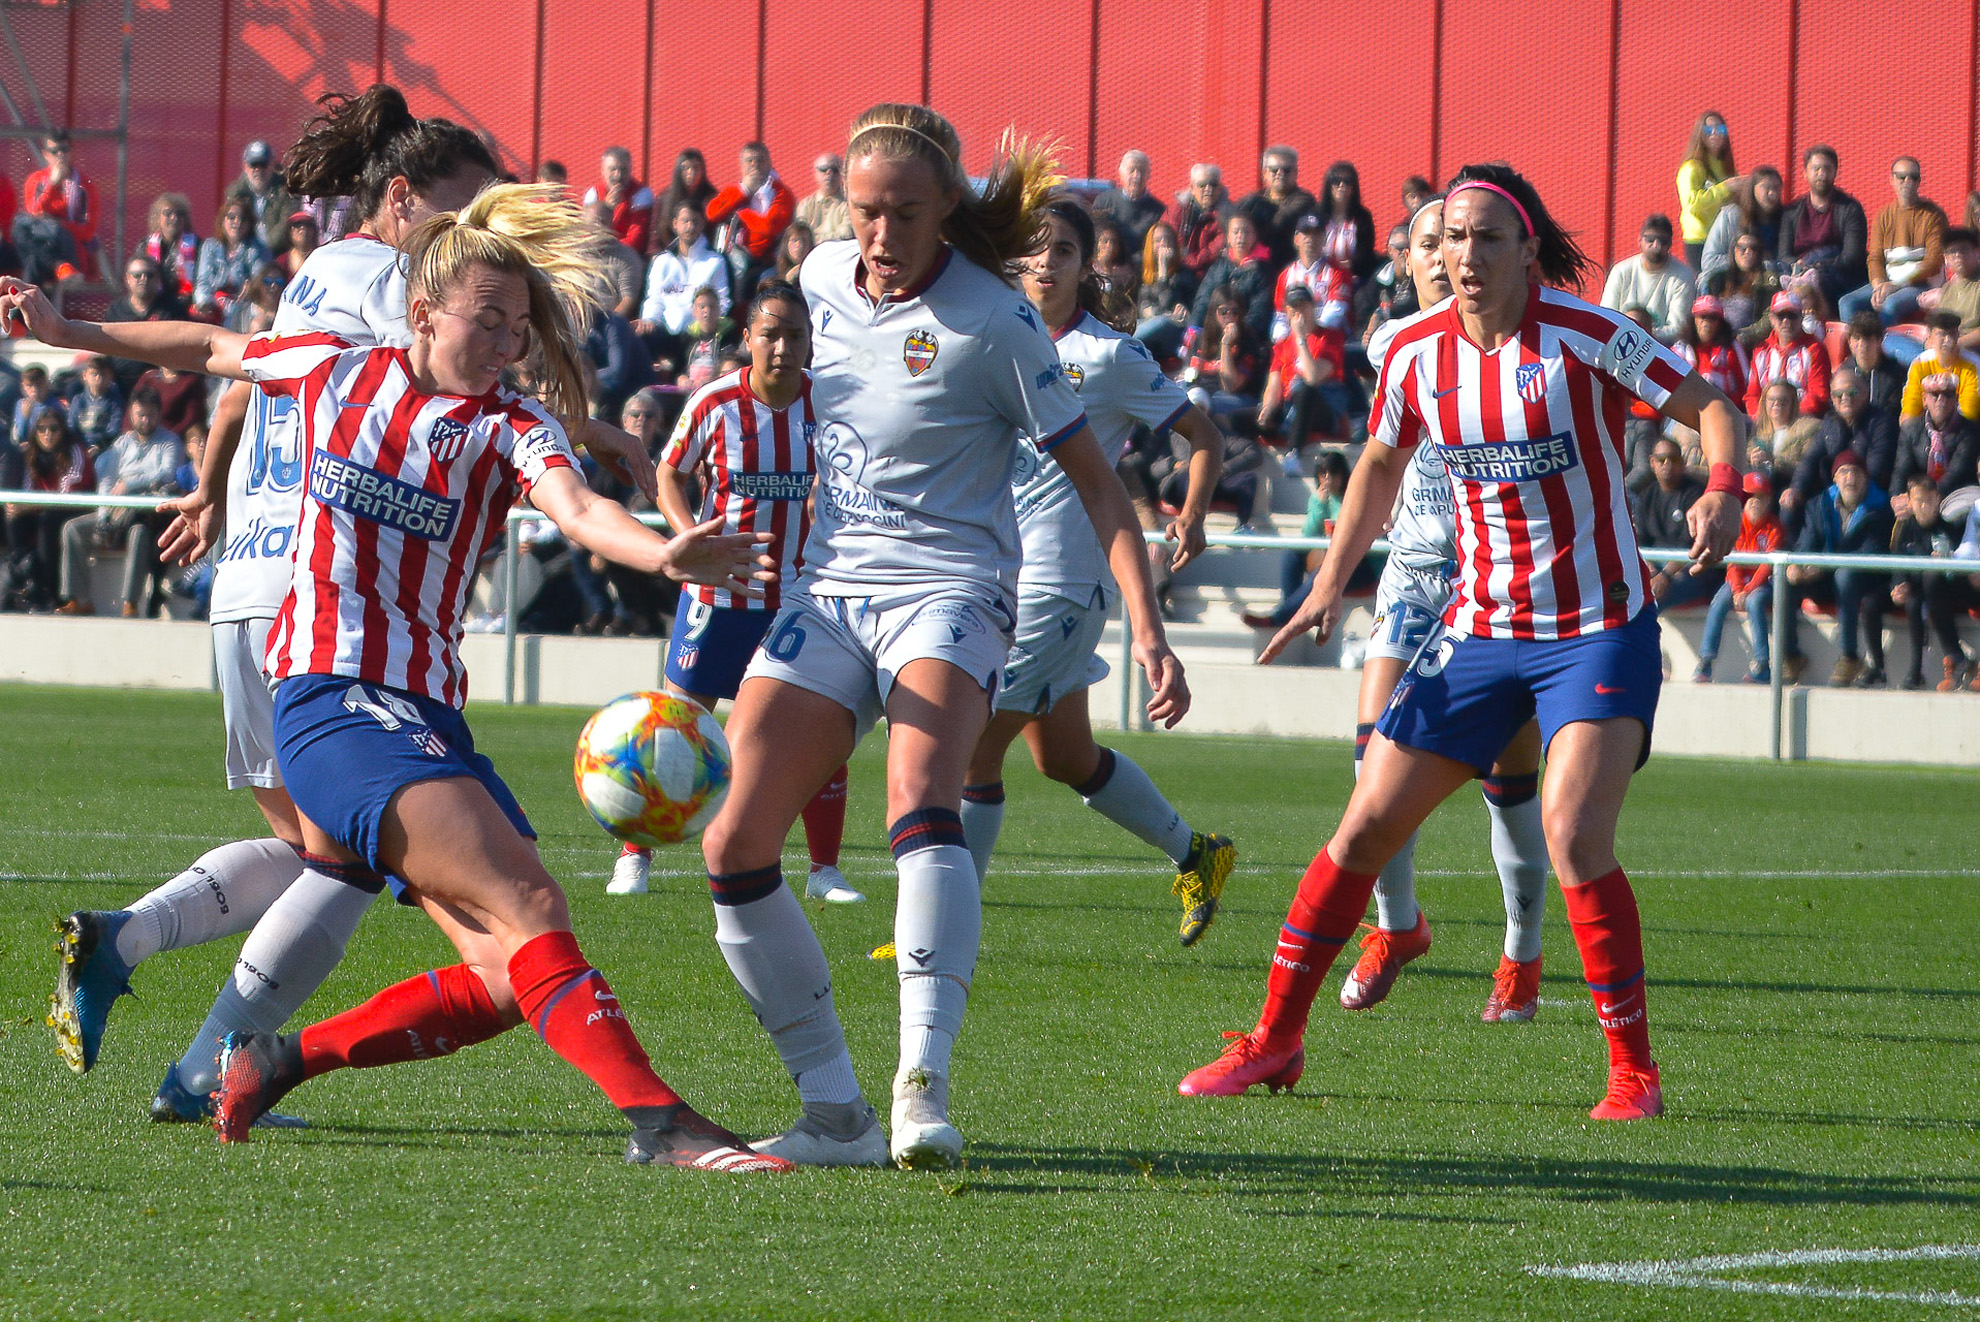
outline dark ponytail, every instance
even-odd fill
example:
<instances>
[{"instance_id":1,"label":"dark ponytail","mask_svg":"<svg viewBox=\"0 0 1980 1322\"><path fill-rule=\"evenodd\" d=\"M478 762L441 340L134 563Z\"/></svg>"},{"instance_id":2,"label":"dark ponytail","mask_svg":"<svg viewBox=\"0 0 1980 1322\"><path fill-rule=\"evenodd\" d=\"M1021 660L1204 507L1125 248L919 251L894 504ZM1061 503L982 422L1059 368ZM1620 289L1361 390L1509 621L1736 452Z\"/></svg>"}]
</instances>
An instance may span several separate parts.
<instances>
[{"instance_id":1,"label":"dark ponytail","mask_svg":"<svg viewBox=\"0 0 1980 1322\"><path fill-rule=\"evenodd\" d=\"M1572 235L1551 216L1532 184L1504 161L1464 166L1452 179L1444 192L1448 198L1467 182L1489 184L1511 195L1531 220L1531 233L1540 239L1535 263L1544 282L1553 286L1571 289L1580 287L1597 269ZM1527 237L1523 221L1521 238Z\"/></svg>"},{"instance_id":2,"label":"dark ponytail","mask_svg":"<svg viewBox=\"0 0 1980 1322\"><path fill-rule=\"evenodd\" d=\"M1077 295L1078 306L1096 319L1117 330L1132 331L1136 318L1131 301L1091 268L1098 242L1095 222L1085 207L1071 198L1061 196L1049 201L1043 209L1046 216L1060 220L1073 231L1078 249L1081 270Z\"/></svg>"},{"instance_id":3,"label":"dark ponytail","mask_svg":"<svg viewBox=\"0 0 1980 1322\"><path fill-rule=\"evenodd\" d=\"M358 215L368 219L376 213L393 178L404 177L416 192L424 192L467 166L479 166L493 177L500 169L485 142L469 130L444 118L418 119L412 115L400 90L379 83L356 97L328 92L317 101L323 112L308 121L303 134L287 153L287 181L293 193L313 198L349 196Z\"/></svg>"}]
</instances>

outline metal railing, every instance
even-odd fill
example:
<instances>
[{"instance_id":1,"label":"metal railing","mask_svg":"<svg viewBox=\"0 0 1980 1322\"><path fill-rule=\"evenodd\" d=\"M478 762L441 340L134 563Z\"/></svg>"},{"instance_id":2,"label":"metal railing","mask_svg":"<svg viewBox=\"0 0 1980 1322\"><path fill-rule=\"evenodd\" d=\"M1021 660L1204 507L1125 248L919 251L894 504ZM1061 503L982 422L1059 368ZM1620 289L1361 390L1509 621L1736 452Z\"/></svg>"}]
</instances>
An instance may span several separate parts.
<instances>
[{"instance_id":1,"label":"metal railing","mask_svg":"<svg viewBox=\"0 0 1980 1322\"><path fill-rule=\"evenodd\" d=\"M1775 552L1730 554L1722 563L1752 567L1769 566L1777 582L1785 582L1785 570L1791 566L1890 573L1980 574L1980 561L1929 557ZM517 601L521 525L549 519L533 509L516 508L507 515L504 545L504 703L515 704L519 637ZM1785 659L1790 611L1799 600L1799 593L1778 590L1771 593L1770 755L1774 761L1783 757L1785 685L1781 661ZM83 509L106 507L153 509L164 502L161 497L0 491L0 504ZM1329 549L1333 539L1289 537L1242 533L1215 533L1206 537L1210 549L1228 551L1280 550L1304 551ZM1122 730L1143 726L1134 708L1140 685L1132 655L1132 637L1123 626L1119 661L1121 680L1119 723ZM1641 554L1652 565L1687 562L1688 550L1650 547ZM667 531L671 525L656 511L632 515L645 526ZM1165 542L1159 531L1144 534L1150 545ZM1370 548L1371 554L1388 551L1387 543L1378 541Z\"/></svg>"}]
</instances>

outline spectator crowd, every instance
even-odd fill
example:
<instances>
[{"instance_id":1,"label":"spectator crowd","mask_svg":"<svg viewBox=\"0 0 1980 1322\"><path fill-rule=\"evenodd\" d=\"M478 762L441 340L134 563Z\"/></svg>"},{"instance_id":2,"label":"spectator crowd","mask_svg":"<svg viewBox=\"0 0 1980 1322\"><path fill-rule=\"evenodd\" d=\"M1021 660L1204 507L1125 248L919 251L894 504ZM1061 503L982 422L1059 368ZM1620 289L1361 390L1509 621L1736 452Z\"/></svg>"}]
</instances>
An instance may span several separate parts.
<instances>
[{"instance_id":1,"label":"spectator crowd","mask_svg":"<svg viewBox=\"0 0 1980 1322\"><path fill-rule=\"evenodd\" d=\"M1737 167L1728 122L1709 110L1697 118L1676 168L1671 210L1642 217L1635 251L1608 270L1600 300L1670 346L1748 411L1753 426L1740 549L1980 558L1980 316L1980 192L1966 196L1956 219L1929 197L1915 157L1890 162L1889 196L1866 203L1845 190L1838 152L1813 144L1793 166ZM1254 186L1236 192L1217 163L1195 163L1173 199L1157 194L1147 154L1127 152L1112 183L1079 185L1098 223L1094 271L1108 291L1111 318L1182 382L1228 438L1218 499L1246 523L1256 518L1274 466L1318 478L1307 524L1315 534L1329 524L1364 436L1373 379L1364 346L1380 324L1418 311L1403 262L1408 222L1434 188L1412 176L1381 230L1352 162L1334 161L1308 190L1296 149L1276 144L1261 154ZM719 185L702 151L682 150L659 188L637 177L629 150L607 146L589 185L547 160L537 174L580 198L599 230L612 296L588 329L592 409L658 449L687 393L742 363L739 324L760 279L790 278L815 245L852 235L840 157L821 153L799 188L780 174L766 144L742 145L731 184ZM354 224L342 200L293 197L269 143L250 142L202 240L188 198L168 191L151 202L144 234L123 261L103 250L96 191L56 132L18 194L0 180L0 268L64 293L114 282L107 320L198 319L261 330L309 253ZM51 375L37 367L0 374L0 491L176 495L196 485L213 383L120 360L92 359ZM1980 602L1980 575L1790 568L1784 577L1797 605L1782 656L1773 657L1767 630L1776 577L1763 567L1690 575L1683 565L1654 565L1653 593L1666 611L1694 603L1706 612L1697 681L1710 683L1729 618L1745 624L1748 680L1801 679L1800 620L1806 610L1835 612L1841 653L1831 684L1886 685L1884 616L1903 613L1910 647L1901 687L1980 688L1956 624ZM177 596L197 615L210 567L171 571L157 563L159 516L145 510L6 506L0 609L92 614L89 560L123 557L122 614L152 615ZM667 629L675 593L569 546L545 523L525 539L516 603L502 598L507 566L491 566L490 611L469 626L497 629L510 609L528 629L654 635ZM1698 437L1645 408L1627 420L1624 441L1631 509L1645 547L1689 546L1684 516L1704 488ZM1120 469L1151 525L1186 477L1170 438L1140 434ZM1279 609L1247 619L1262 627L1291 616L1313 564L1290 555ZM593 486L638 509L644 499L596 471Z\"/></svg>"}]
</instances>

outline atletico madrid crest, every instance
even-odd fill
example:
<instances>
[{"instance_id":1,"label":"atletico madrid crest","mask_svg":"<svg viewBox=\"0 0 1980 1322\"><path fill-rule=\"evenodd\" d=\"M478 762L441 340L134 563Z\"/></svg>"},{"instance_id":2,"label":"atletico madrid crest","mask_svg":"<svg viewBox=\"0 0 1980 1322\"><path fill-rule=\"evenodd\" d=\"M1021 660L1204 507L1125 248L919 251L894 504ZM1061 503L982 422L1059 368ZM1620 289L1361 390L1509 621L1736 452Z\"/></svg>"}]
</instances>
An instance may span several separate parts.
<instances>
[{"instance_id":1,"label":"atletico madrid crest","mask_svg":"<svg viewBox=\"0 0 1980 1322\"><path fill-rule=\"evenodd\" d=\"M1517 367L1515 376L1517 391L1522 400L1530 404L1540 403L1545 397L1547 392L1546 372L1544 364L1534 362L1521 364Z\"/></svg>"},{"instance_id":2,"label":"atletico madrid crest","mask_svg":"<svg viewBox=\"0 0 1980 1322\"><path fill-rule=\"evenodd\" d=\"M914 331L906 337L903 350L904 361L911 376L919 378L935 361L939 348L937 340L933 335L923 331Z\"/></svg>"}]
</instances>

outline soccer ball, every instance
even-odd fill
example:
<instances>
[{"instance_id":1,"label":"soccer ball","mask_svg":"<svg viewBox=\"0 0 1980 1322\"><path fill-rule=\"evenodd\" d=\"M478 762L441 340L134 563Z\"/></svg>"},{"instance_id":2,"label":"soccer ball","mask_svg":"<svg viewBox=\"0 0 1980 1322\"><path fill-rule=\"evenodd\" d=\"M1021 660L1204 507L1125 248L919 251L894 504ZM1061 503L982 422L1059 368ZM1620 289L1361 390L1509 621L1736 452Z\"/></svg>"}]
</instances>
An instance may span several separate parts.
<instances>
[{"instance_id":1,"label":"soccer ball","mask_svg":"<svg viewBox=\"0 0 1980 1322\"><path fill-rule=\"evenodd\" d=\"M714 717L694 703L659 692L635 692L615 700L590 717L577 742L574 772L579 796L592 816L613 836L650 849L688 839L701 832L722 805L731 779L731 753L723 732Z\"/></svg>"}]
</instances>

